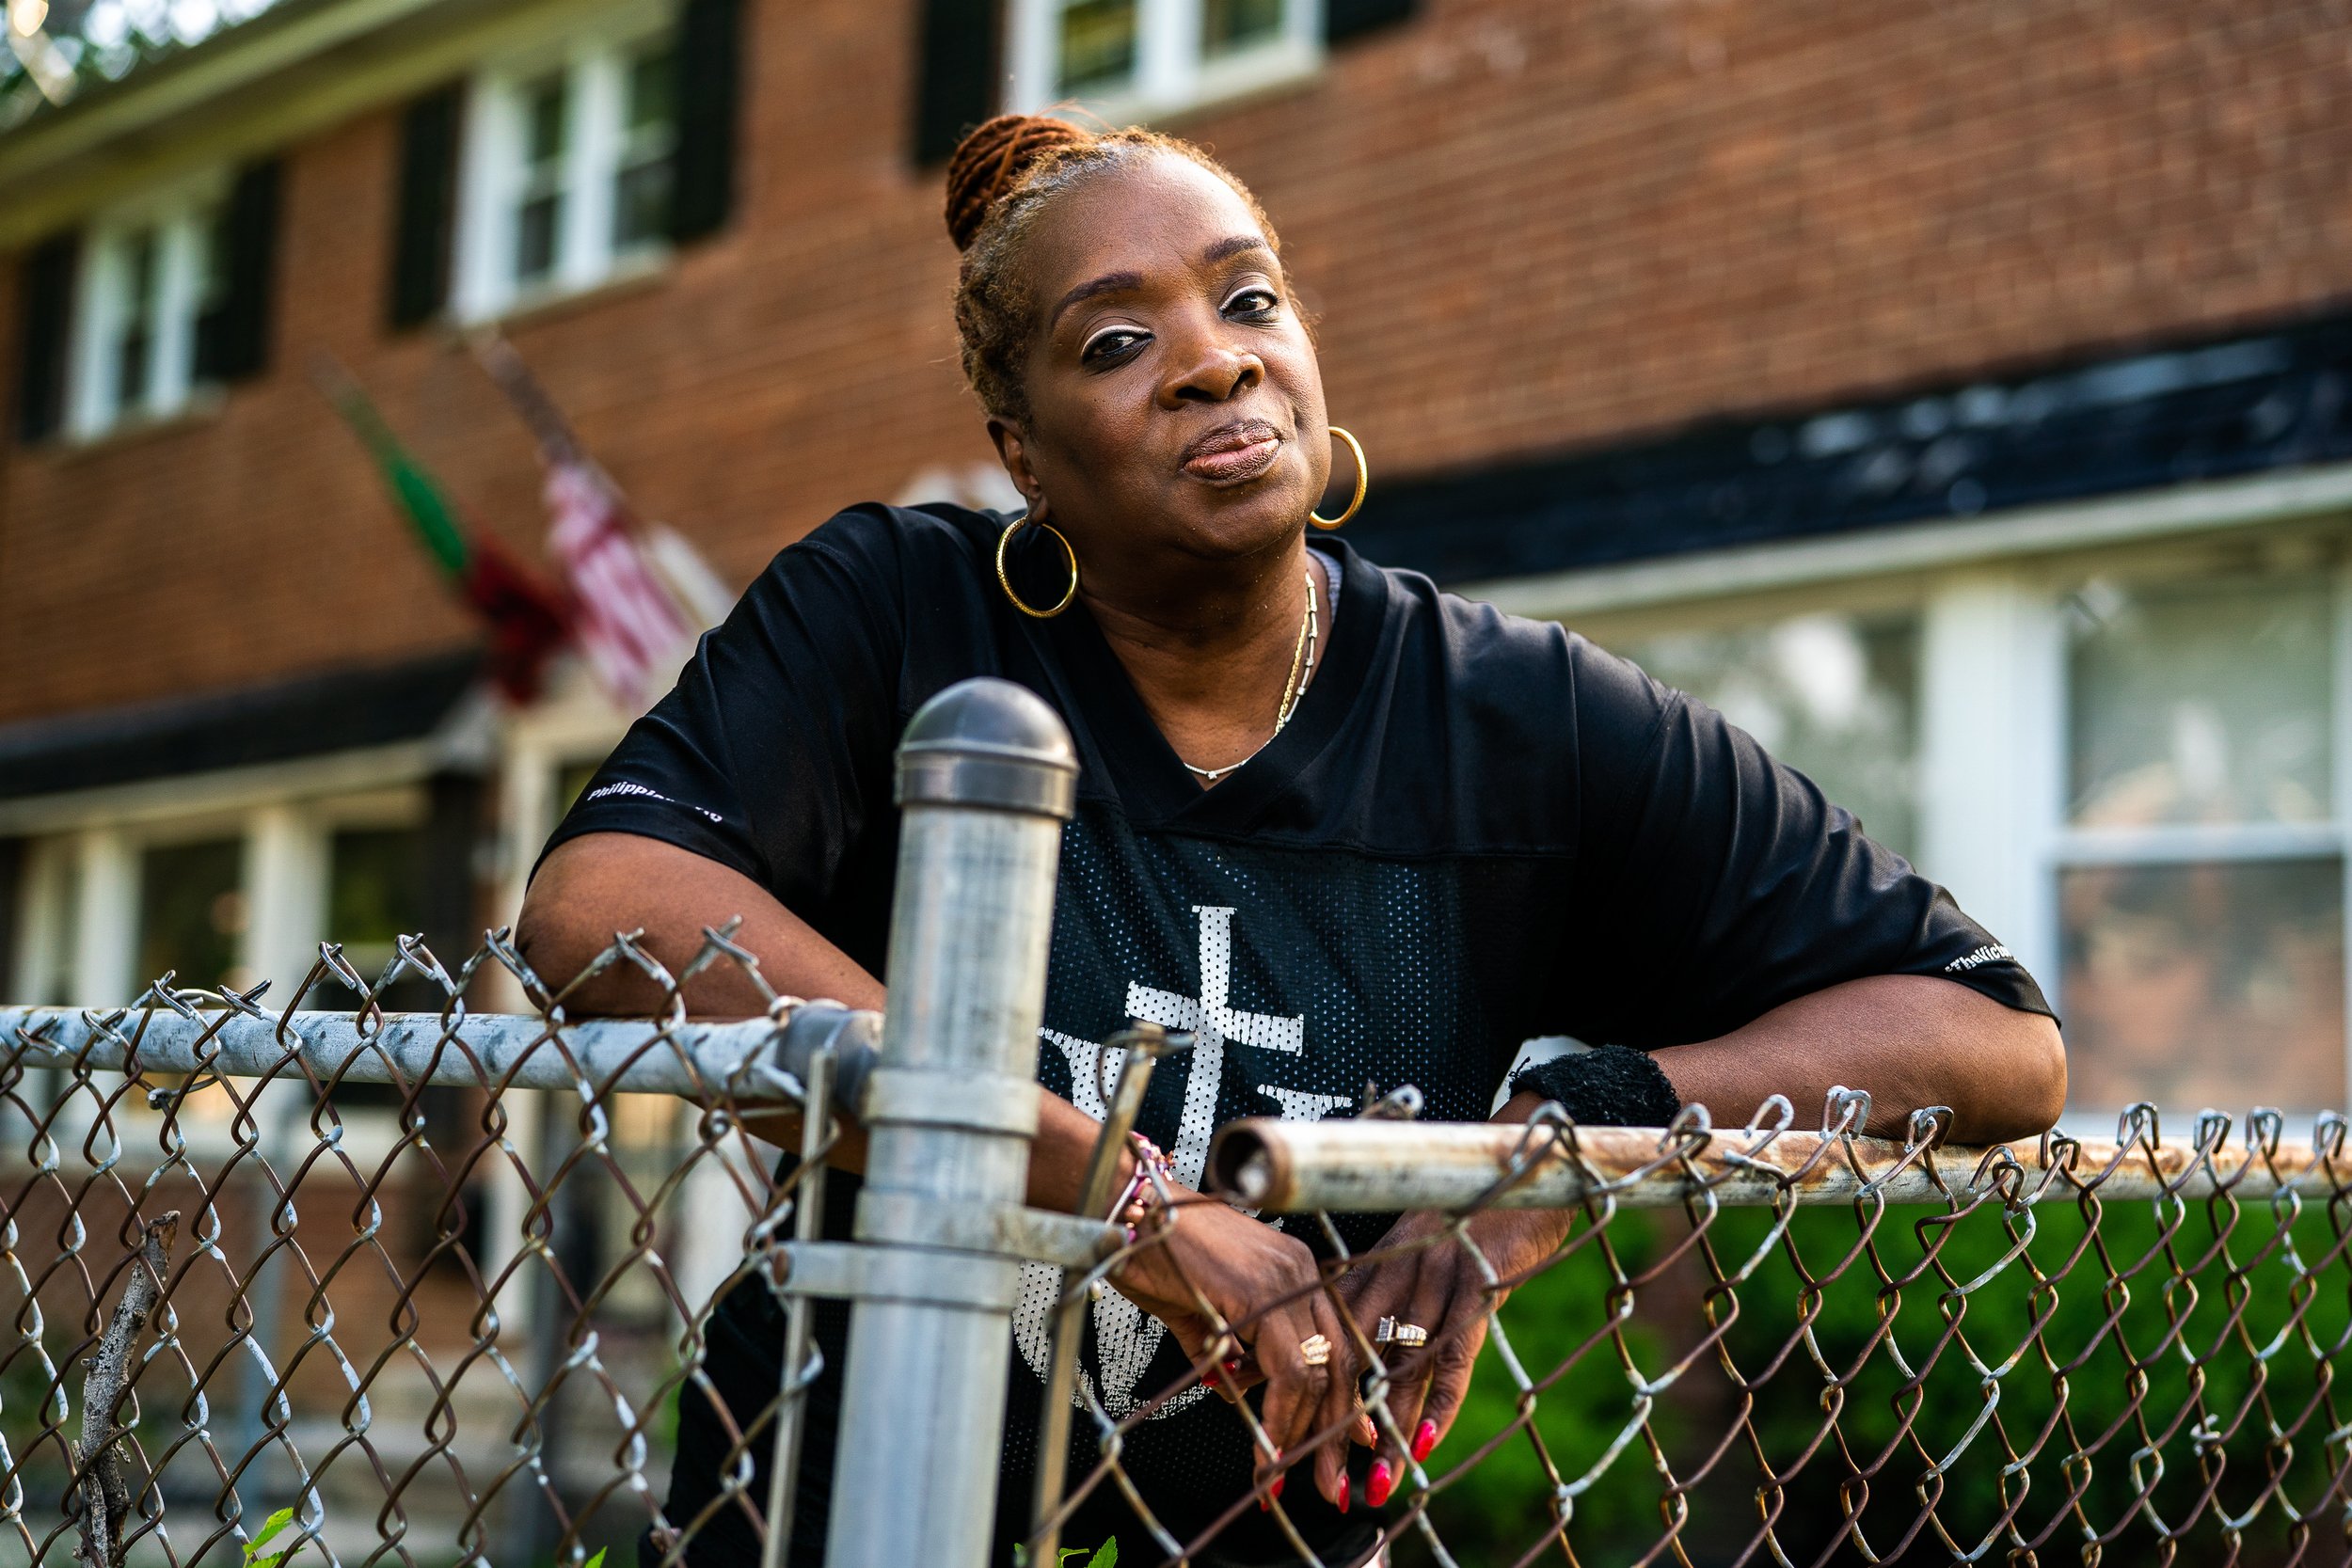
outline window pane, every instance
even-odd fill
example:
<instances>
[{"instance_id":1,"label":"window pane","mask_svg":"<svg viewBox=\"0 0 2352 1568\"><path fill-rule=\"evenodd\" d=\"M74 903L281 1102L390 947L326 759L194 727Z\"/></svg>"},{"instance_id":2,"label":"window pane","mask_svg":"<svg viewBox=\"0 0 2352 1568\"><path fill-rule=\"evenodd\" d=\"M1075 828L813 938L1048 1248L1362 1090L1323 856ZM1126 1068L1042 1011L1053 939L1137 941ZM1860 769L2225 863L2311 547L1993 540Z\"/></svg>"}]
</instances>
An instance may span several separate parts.
<instances>
[{"instance_id":1,"label":"window pane","mask_svg":"<svg viewBox=\"0 0 2352 1568\"><path fill-rule=\"evenodd\" d=\"M2143 589L2095 581L2075 597L2072 609L2070 754L2072 820L2103 828L2192 823L2320 821L2329 817L2332 593L2324 575L2303 574Z\"/></svg>"},{"instance_id":2,"label":"window pane","mask_svg":"<svg viewBox=\"0 0 2352 1568\"><path fill-rule=\"evenodd\" d=\"M346 958L365 977L373 980L395 958L397 938L421 932L424 901L425 850L421 832L413 829L340 831L331 836L329 861L328 936L343 944Z\"/></svg>"},{"instance_id":3,"label":"window pane","mask_svg":"<svg viewBox=\"0 0 2352 1568\"><path fill-rule=\"evenodd\" d=\"M1077 0L1061 10L1057 89L1065 92L1122 87L1134 71L1137 32L1136 0Z\"/></svg>"},{"instance_id":4,"label":"window pane","mask_svg":"<svg viewBox=\"0 0 2352 1568\"><path fill-rule=\"evenodd\" d=\"M1915 840L1917 621L1909 614L1877 616L1822 613L1749 627L1666 634L1632 641L1616 649L1656 678L1702 699L1756 737L1775 757L1807 774L1833 801L1851 811L1879 842L1909 857Z\"/></svg>"},{"instance_id":5,"label":"window pane","mask_svg":"<svg viewBox=\"0 0 2352 1568\"><path fill-rule=\"evenodd\" d=\"M666 154L621 169L615 180L613 245L618 250L661 237L669 230L673 161Z\"/></svg>"},{"instance_id":6,"label":"window pane","mask_svg":"<svg viewBox=\"0 0 2352 1568\"><path fill-rule=\"evenodd\" d=\"M149 848L141 857L136 985L143 987L171 970L180 987L214 989L231 977L246 919L246 896L242 887L243 845L234 838Z\"/></svg>"},{"instance_id":7,"label":"window pane","mask_svg":"<svg viewBox=\"0 0 2352 1568\"><path fill-rule=\"evenodd\" d=\"M2239 1116L2259 1103L2302 1112L2343 1105L2344 1086L2344 984L2340 860L2329 858L2282 862L2074 867L2060 873L2062 992L2074 1103L2104 1111L2150 1099L2168 1110L2224 1109Z\"/></svg>"},{"instance_id":8,"label":"window pane","mask_svg":"<svg viewBox=\"0 0 2352 1568\"><path fill-rule=\"evenodd\" d=\"M569 100L568 78L557 71L527 86L520 90L524 129L524 162L520 198L516 207L513 273L516 283L526 285L542 279L555 271L561 241L564 202L564 158L568 134Z\"/></svg>"},{"instance_id":9,"label":"window pane","mask_svg":"<svg viewBox=\"0 0 2352 1568\"><path fill-rule=\"evenodd\" d=\"M568 106L567 81L560 71L540 79L521 89L525 107L526 143L525 161L534 168L561 161L567 135Z\"/></svg>"},{"instance_id":10,"label":"window pane","mask_svg":"<svg viewBox=\"0 0 2352 1568\"><path fill-rule=\"evenodd\" d=\"M560 228L562 201L560 195L551 194L524 202L517 213L515 268L517 282L530 282L547 276L553 268Z\"/></svg>"},{"instance_id":11,"label":"window pane","mask_svg":"<svg viewBox=\"0 0 2352 1568\"><path fill-rule=\"evenodd\" d=\"M1278 37L1281 29L1283 0L1205 0L1203 10L1203 52L1212 56L1258 44Z\"/></svg>"},{"instance_id":12,"label":"window pane","mask_svg":"<svg viewBox=\"0 0 2352 1568\"><path fill-rule=\"evenodd\" d=\"M663 237L669 229L673 179L675 62L675 50L665 42L637 55L628 62L625 105L624 142L614 178L612 243L617 252Z\"/></svg>"},{"instance_id":13,"label":"window pane","mask_svg":"<svg viewBox=\"0 0 2352 1568\"><path fill-rule=\"evenodd\" d=\"M124 296L121 331L116 344L116 408L126 409L143 404L147 396L158 274L158 234L151 229L129 236L123 243Z\"/></svg>"},{"instance_id":14,"label":"window pane","mask_svg":"<svg viewBox=\"0 0 2352 1568\"><path fill-rule=\"evenodd\" d=\"M639 55L629 63L625 126L633 136L667 129L675 119L675 55L667 45Z\"/></svg>"}]
</instances>

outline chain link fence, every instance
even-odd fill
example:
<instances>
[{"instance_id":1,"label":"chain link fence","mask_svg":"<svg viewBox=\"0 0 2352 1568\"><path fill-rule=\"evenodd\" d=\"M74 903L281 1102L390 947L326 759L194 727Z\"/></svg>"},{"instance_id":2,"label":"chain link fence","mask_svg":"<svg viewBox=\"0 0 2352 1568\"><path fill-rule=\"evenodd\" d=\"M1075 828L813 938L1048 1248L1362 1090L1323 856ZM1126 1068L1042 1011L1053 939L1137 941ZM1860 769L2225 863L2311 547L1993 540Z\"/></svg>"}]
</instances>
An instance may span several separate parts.
<instances>
[{"instance_id":1,"label":"chain link fence","mask_svg":"<svg viewBox=\"0 0 2352 1568\"><path fill-rule=\"evenodd\" d=\"M558 1563L651 1526L682 1538L704 1521L662 1518L668 1448L679 1401L719 1401L700 1370L713 1302L740 1279L782 1265L776 1237L823 1164L779 1164L753 1130L803 1099L774 1049L797 1024L840 1030L854 1016L779 999L769 1021L731 1029L689 1025L678 1007L651 1022L565 1024L562 1001L498 938L454 970L411 941L382 977L361 978L328 946L295 1006L344 986L359 999L351 1012L263 1012L252 997L155 985L129 1010L15 1015L0 1063L0 1562L239 1562L270 1514L294 1509L268 1546L351 1563ZM754 1446L772 1445L794 1391L784 1387L755 1423L735 1430L723 1503L763 1518L768 1498L747 1496ZM536 1016L469 1016L460 998L485 965L505 968L541 1006ZM374 997L421 976L448 998L442 1014L384 1014ZM675 995L681 980L626 940L590 969L632 964ZM756 966L715 932L694 963Z\"/></svg>"},{"instance_id":2,"label":"chain link fence","mask_svg":"<svg viewBox=\"0 0 2352 1568\"><path fill-rule=\"evenodd\" d=\"M156 986L126 1012L16 1022L0 1057L0 1562L239 1562L266 1515L294 1510L270 1549L304 1545L324 1562L558 1563L610 1546L625 1561L648 1526L681 1554L712 1514L672 1520L661 1511L678 1402L704 1400L730 1427L719 1501L765 1533L771 1505L753 1471L814 1369L802 1338L790 1379L754 1422L737 1422L700 1370L714 1301L746 1276L786 1291L810 1172L756 1137L805 1095L780 1048L797 1019L841 1033L844 1020L780 1000L771 1020L731 1028L657 1020L574 1025L510 949L496 941L453 972L414 942L372 984L326 953L309 990L342 982L364 998L351 1014L266 1014L246 998ZM1497 1205L1573 1210L1567 1241L1523 1278L1487 1270L1501 1294L1461 1418L1436 1454L1404 1461L1380 1534L1393 1562L2337 1561L2345 1558L2351 1439L2333 1381L2352 1334L2352 1171L2336 1115L2290 1138L2280 1117L2206 1117L2168 1139L2153 1109L2129 1112L2114 1139L1945 1149L1928 1115L1900 1145L1859 1136L1867 1100L1833 1101L1825 1131L1797 1131L1782 1104L1760 1125L1717 1132L1694 1113L1670 1130L1423 1126L1406 1120L1234 1124L1213 1164L1232 1199L1309 1219L1329 1243L1320 1290L1398 1255L1340 1241L1340 1213L1436 1209L1451 1223L1413 1244L1480 1246L1475 1218ZM1041 1517L1047 1526L1122 1481L1125 1440L1220 1361L1216 1354L1118 1419L1064 1382L1079 1457ZM1399 1457L1412 1443L1391 1401L1438 1352L1392 1353L1362 1327L1362 1409ZM1215 1560L1218 1528L1179 1540L1132 1482L1121 1561ZM1168 1247L1195 1199L1159 1209L1131 1243L1067 1275L1073 1317L1142 1249ZM469 1016L456 999L484 964L504 966L545 1002L537 1016ZM427 975L453 999L443 1015L382 1015L364 999L404 975ZM621 942L601 959L680 984L637 946ZM1371 1453L1352 1429L1317 1433L1348 1449L1359 1500ZM1233 1441L1271 1448L1248 1402L1233 1406ZM696 964L748 962L715 933ZM1295 1508L1263 1487L1224 1511ZM1160 1035L1105 1067L1183 1046ZM1285 1455L1288 1474L1307 1474L1313 1445Z\"/></svg>"},{"instance_id":3,"label":"chain link fence","mask_svg":"<svg viewBox=\"0 0 2352 1568\"><path fill-rule=\"evenodd\" d=\"M1665 1130L1420 1124L1408 1087L1373 1099L1354 1119L1234 1122L1211 1151L1209 1199L1165 1188L1132 1230L1109 1220L1125 1137L1153 1070L1184 1070L1184 1037L1138 1027L1096 1053L1104 1123L1076 1218L1021 1206L1058 810L1043 736L924 734L921 717L901 757L906 809L888 1019L780 996L751 1022L695 1022L681 999L695 974L757 964L719 929L676 971L621 937L578 977L551 987L500 935L457 965L410 941L372 978L329 946L290 1004L158 983L122 1010L0 1009L0 1565L302 1562L544 1568L590 1560L784 1562L795 1449L818 1368L811 1303L851 1303L828 1568L986 1560L1004 1400L1023 1263L1059 1266L1029 1560L1117 1545L1120 1562L1221 1562L1237 1520L1270 1520L1296 1560L1330 1563L2336 1562L2349 1555L2352 1438L2333 1380L2352 1337L2352 1176L2342 1117L2202 1117L2169 1132L2150 1107L2126 1112L2112 1137L1955 1149L1930 1111L1898 1142L1867 1138L1867 1096L1835 1094L1817 1131L1776 1101L1747 1127L1717 1131L1695 1107ZM1220 1317L1183 1236L1209 1201L1240 1203L1318 1243L1323 1260L1297 1288L1337 1308L1332 1370L1359 1397L1346 1415L1277 1456L1253 1395L1232 1404L1231 1442L1260 1456L1254 1481L1180 1533L1128 1459L1142 1426L1211 1378L1237 1386L1268 1312ZM1186 1372L1112 1415L1082 1370L1090 1306L1152 1258L1189 1292L1205 1335ZM1470 1260L1474 1308L1412 1349L1347 1311L1364 1272L1442 1247ZM746 1281L781 1304L783 1375L749 1416L708 1374L715 1303ZM824 1161L846 1114L868 1137L854 1243L820 1238ZM664 1512L682 1408L723 1432L710 1501L687 1518ZM1408 1432L1429 1368L1484 1337L1457 1421L1432 1452ZM1343 1557L1296 1485L1325 1445L1344 1451L1359 1513ZM636 970L666 1001L644 1020L575 1021L565 998L616 966ZM1499 1216L1523 1209L1562 1216L1561 1239L1530 1262L1492 1252ZM465 1000L485 970L507 974L534 1010L476 1015ZM1122 1521L1112 1539L1061 1539L1109 1501ZM1394 1496L1369 1497L1373 1455L1393 1458ZM1397 1213L1429 1214L1403 1243L1380 1235ZM424 984L439 1011L385 1011Z\"/></svg>"}]
</instances>

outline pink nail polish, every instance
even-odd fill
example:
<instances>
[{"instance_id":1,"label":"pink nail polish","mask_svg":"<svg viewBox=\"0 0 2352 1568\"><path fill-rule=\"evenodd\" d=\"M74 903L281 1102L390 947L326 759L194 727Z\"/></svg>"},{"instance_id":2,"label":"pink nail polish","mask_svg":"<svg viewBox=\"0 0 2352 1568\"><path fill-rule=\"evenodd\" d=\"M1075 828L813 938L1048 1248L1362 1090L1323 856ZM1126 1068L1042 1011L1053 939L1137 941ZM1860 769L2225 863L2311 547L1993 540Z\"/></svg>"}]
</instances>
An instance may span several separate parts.
<instances>
[{"instance_id":1,"label":"pink nail polish","mask_svg":"<svg viewBox=\"0 0 2352 1568\"><path fill-rule=\"evenodd\" d=\"M1423 1419L1417 1428L1412 1443L1412 1456L1417 1463L1426 1459L1436 1445L1438 1432L1433 1419Z\"/></svg>"},{"instance_id":2,"label":"pink nail polish","mask_svg":"<svg viewBox=\"0 0 2352 1568\"><path fill-rule=\"evenodd\" d=\"M1377 1508L1385 1504L1393 1486L1390 1463L1384 1459L1375 1462L1370 1470L1366 1495L1369 1505Z\"/></svg>"},{"instance_id":3,"label":"pink nail polish","mask_svg":"<svg viewBox=\"0 0 2352 1568\"><path fill-rule=\"evenodd\" d=\"M1343 1514L1348 1513L1350 1507L1350 1478L1343 1474L1340 1480L1336 1503L1338 1511Z\"/></svg>"}]
</instances>

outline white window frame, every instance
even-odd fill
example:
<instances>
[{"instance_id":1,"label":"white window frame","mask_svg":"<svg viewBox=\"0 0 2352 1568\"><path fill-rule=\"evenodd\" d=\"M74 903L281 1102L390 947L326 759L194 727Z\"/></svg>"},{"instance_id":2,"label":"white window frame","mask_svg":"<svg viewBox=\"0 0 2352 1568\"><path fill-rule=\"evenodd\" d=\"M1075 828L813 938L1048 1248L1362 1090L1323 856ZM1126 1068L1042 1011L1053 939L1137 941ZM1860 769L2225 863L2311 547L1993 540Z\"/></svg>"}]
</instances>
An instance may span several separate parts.
<instances>
[{"instance_id":1,"label":"white window frame","mask_svg":"<svg viewBox=\"0 0 2352 1568\"><path fill-rule=\"evenodd\" d=\"M2061 1018L2065 1011L2058 920L2059 882L2066 870L2086 866L2258 863L2334 856L2340 858L2339 919L2344 955L2344 1010L2346 1096L2352 1096L2352 562L2327 567L2332 584L2332 688L2328 717L2331 729L2330 819L2325 822L2179 824L2127 829L2078 827L2066 820L2072 784L2067 765L2067 726L2074 695L2060 613L2072 585L2099 573L2087 566L2039 594L2053 632L2045 663L2049 710L2055 716L2045 828L2033 868L2039 896L2038 927L2048 948L2046 964L2034 970ZM2203 563L2154 556L2129 557L2128 581L2145 584L2193 583ZM2069 1110L2086 1117L2121 1112L2122 1106L2081 1105ZM2291 1121L2306 1121L2311 1111L2335 1107L2285 1106ZM2250 1105L2228 1105L2217 1108L2242 1118ZM2279 572L2295 568L2265 562L2256 570ZM2193 1112L2200 1107L2167 1105L2165 1112Z\"/></svg>"},{"instance_id":2,"label":"white window frame","mask_svg":"<svg viewBox=\"0 0 2352 1568\"><path fill-rule=\"evenodd\" d=\"M1469 584L1461 591L1511 613L1564 621L1606 644L1627 626L1649 631L1831 608L1858 594L1916 594L1923 611L1919 720L1919 867L2013 950L2064 1017L2058 882L2063 866L2132 857L2183 861L2180 829L2127 835L2068 828L2066 598L2094 575L2191 578L2225 561L2274 570L2331 570L2338 589L2331 824L2216 828L2196 847L2219 860L2335 852L2345 860L2347 1095L2352 1097L2352 463L2027 508L1963 520L1725 549L1670 560ZM2065 1125L2091 1130L2120 1108L2073 1101ZM2286 1107L2289 1124L2309 1125L2311 1107Z\"/></svg>"},{"instance_id":3,"label":"white window frame","mask_svg":"<svg viewBox=\"0 0 2352 1568\"><path fill-rule=\"evenodd\" d=\"M1152 119L1311 77L1322 68L1325 0L1285 0L1281 32L1266 42L1213 60L1204 56L1202 42L1204 0L1138 0L1136 71L1128 88L1081 98L1085 108L1111 122ZM1012 0L1006 16L1007 57L1010 64L1009 109L1037 113L1068 100L1058 87L1057 55L1060 16L1071 0Z\"/></svg>"},{"instance_id":4,"label":"white window frame","mask_svg":"<svg viewBox=\"0 0 2352 1568\"><path fill-rule=\"evenodd\" d=\"M195 372L197 325L204 283L205 252L229 182L226 168L212 168L149 192L100 214L86 230L76 280L69 368L66 429L70 438L86 441L179 414L197 402L205 386ZM126 247L135 236L151 230L157 238L154 313L141 397L134 405L121 404L115 341L129 311Z\"/></svg>"},{"instance_id":5,"label":"white window frame","mask_svg":"<svg viewBox=\"0 0 2352 1568\"><path fill-rule=\"evenodd\" d=\"M667 240L656 238L620 248L613 244L614 180L628 147L625 125L628 55L677 24L674 7L665 3L641 3L616 9L569 30L564 38L487 60L473 80L468 101L453 255L453 309L460 321L482 322L659 269L671 252ZM554 266L545 278L524 287L515 278L516 209L526 181L523 89L559 70L565 75L570 96L561 186L563 196Z\"/></svg>"}]
</instances>

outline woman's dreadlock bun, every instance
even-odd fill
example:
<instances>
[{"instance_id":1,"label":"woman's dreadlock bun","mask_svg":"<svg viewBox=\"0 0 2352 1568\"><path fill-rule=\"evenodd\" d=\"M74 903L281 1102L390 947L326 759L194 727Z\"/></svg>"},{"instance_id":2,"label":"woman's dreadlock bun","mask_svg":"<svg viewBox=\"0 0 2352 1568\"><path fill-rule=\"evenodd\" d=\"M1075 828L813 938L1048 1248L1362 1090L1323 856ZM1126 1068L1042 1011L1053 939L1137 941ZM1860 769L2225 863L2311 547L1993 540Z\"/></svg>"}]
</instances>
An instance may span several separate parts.
<instances>
[{"instance_id":1,"label":"woman's dreadlock bun","mask_svg":"<svg viewBox=\"0 0 2352 1568\"><path fill-rule=\"evenodd\" d=\"M987 216L991 206L1021 182L1021 177L1041 156L1057 148L1084 145L1096 140L1095 134L1064 120L1043 116L1000 115L973 129L955 149L946 171L946 221L959 251L968 249Z\"/></svg>"}]
</instances>

